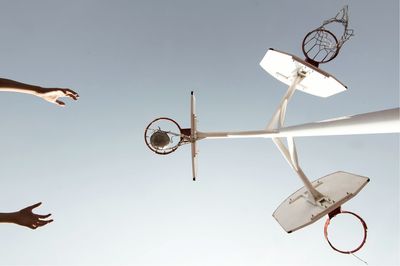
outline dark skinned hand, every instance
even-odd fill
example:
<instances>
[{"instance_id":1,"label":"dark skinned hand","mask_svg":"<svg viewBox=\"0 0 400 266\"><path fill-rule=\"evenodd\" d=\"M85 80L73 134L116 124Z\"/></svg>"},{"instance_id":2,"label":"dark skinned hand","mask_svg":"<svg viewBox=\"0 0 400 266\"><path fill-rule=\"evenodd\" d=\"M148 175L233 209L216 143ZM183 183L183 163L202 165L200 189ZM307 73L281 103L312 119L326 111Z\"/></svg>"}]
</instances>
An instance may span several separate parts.
<instances>
[{"instance_id":1,"label":"dark skinned hand","mask_svg":"<svg viewBox=\"0 0 400 266\"><path fill-rule=\"evenodd\" d=\"M14 218L14 222L19 225L31 228L31 229L35 229L42 226L52 222L54 221L52 219L48 220L49 219L45 220L52 214L42 215L33 213L33 209L36 208L42 204L41 202L35 204L22 209L17 212L14 213L15 217Z\"/></svg>"}]
</instances>

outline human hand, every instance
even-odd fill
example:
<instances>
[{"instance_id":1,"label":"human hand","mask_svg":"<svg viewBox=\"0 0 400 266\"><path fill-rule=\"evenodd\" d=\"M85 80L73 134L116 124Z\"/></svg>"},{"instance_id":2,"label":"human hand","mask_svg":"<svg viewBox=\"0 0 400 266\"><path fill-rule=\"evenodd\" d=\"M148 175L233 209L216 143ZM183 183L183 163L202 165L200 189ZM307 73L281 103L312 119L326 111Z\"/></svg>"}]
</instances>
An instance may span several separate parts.
<instances>
[{"instance_id":1,"label":"human hand","mask_svg":"<svg viewBox=\"0 0 400 266\"><path fill-rule=\"evenodd\" d=\"M13 213L15 217L14 216L13 222L19 225L31 228L31 229L35 229L39 227L43 226L49 223L53 222L53 220L44 220L47 218L52 214L43 215L37 214L32 213L33 209L41 205L42 203L40 202L22 209L17 212Z\"/></svg>"},{"instance_id":2,"label":"human hand","mask_svg":"<svg viewBox=\"0 0 400 266\"><path fill-rule=\"evenodd\" d=\"M70 89L62 88L40 88L40 90L36 91L36 95L47 101L52 103L57 104L60 106L64 106L65 104L64 102L59 100L58 98L63 97L69 97L75 100L79 99L79 95L74 91Z\"/></svg>"}]
</instances>

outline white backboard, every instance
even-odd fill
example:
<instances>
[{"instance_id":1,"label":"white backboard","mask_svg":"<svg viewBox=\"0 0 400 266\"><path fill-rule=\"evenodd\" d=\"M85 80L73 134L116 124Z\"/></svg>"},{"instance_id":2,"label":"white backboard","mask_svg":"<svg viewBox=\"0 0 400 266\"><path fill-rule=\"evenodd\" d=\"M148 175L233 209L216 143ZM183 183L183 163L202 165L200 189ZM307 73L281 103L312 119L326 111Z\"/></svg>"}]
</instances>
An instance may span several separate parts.
<instances>
[{"instance_id":1,"label":"white backboard","mask_svg":"<svg viewBox=\"0 0 400 266\"><path fill-rule=\"evenodd\" d=\"M260 66L270 74L282 82L290 86L299 70L306 75L306 76L296 88L297 89L310 94L321 97L328 97L346 90L346 86L344 85L334 77L318 68L293 55L270 48L260 63Z\"/></svg>"},{"instance_id":2,"label":"white backboard","mask_svg":"<svg viewBox=\"0 0 400 266\"><path fill-rule=\"evenodd\" d=\"M369 182L369 178L345 172L339 171L320 178L311 183L320 193L326 196L322 203L315 205L308 200L308 193L305 187L303 187L294 193L281 203L281 205L274 211L273 216L283 228L286 232L290 233L313 223L345 203L352 198Z\"/></svg>"},{"instance_id":3,"label":"white backboard","mask_svg":"<svg viewBox=\"0 0 400 266\"><path fill-rule=\"evenodd\" d=\"M196 102L193 90L191 93L191 108L190 113L191 133L191 149L192 167L192 171L193 181L195 181L197 177L197 152L198 154L197 145L197 127L196 106Z\"/></svg>"}]
</instances>

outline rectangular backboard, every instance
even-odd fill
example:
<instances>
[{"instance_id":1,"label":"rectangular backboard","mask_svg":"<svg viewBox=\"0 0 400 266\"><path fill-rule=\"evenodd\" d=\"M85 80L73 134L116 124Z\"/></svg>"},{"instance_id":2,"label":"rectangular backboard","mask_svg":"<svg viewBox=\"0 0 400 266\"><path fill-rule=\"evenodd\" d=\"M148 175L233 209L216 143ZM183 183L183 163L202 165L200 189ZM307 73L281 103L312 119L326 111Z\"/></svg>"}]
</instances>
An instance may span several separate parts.
<instances>
[{"instance_id":1,"label":"rectangular backboard","mask_svg":"<svg viewBox=\"0 0 400 266\"><path fill-rule=\"evenodd\" d=\"M197 177L197 152L198 154L197 147L197 126L196 107L196 103L194 93L192 90L191 95L191 105L190 112L191 132L191 151L192 167L192 171L193 181L195 181Z\"/></svg>"},{"instance_id":2,"label":"rectangular backboard","mask_svg":"<svg viewBox=\"0 0 400 266\"><path fill-rule=\"evenodd\" d=\"M324 216L328 214L352 198L369 182L370 178L345 172L339 171L320 178L312 182L312 185L321 193L326 197L317 204L315 204L310 201L308 197L308 192L305 186L294 193L281 203L281 205L277 208L273 214L274 217L286 232L290 233L313 223Z\"/></svg>"},{"instance_id":3,"label":"rectangular backboard","mask_svg":"<svg viewBox=\"0 0 400 266\"><path fill-rule=\"evenodd\" d=\"M316 67L293 55L272 49L269 49L260 63L261 67L274 77L287 85L291 85L298 72L305 74L305 78L297 85L296 89L320 97L328 97L346 90L346 86L344 85L334 77L328 73Z\"/></svg>"}]
</instances>

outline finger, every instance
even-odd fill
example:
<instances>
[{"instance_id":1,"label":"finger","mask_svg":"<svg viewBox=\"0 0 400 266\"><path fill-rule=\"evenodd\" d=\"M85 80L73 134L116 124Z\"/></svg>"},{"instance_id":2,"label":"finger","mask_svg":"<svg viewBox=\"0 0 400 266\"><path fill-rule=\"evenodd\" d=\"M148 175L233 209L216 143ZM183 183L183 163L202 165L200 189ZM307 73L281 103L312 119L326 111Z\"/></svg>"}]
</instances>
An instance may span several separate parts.
<instances>
[{"instance_id":1,"label":"finger","mask_svg":"<svg viewBox=\"0 0 400 266\"><path fill-rule=\"evenodd\" d=\"M52 222L53 222L53 220L50 220L46 221L37 221L36 224L37 227L40 227Z\"/></svg>"},{"instance_id":2,"label":"finger","mask_svg":"<svg viewBox=\"0 0 400 266\"><path fill-rule=\"evenodd\" d=\"M75 96L76 95L71 94L66 94L67 96L75 100L79 99Z\"/></svg>"},{"instance_id":3,"label":"finger","mask_svg":"<svg viewBox=\"0 0 400 266\"><path fill-rule=\"evenodd\" d=\"M28 225L29 228L33 229L33 230L37 228L37 225L35 224L31 224L33 225Z\"/></svg>"},{"instance_id":4,"label":"finger","mask_svg":"<svg viewBox=\"0 0 400 266\"><path fill-rule=\"evenodd\" d=\"M60 106L65 106L65 103L59 100L56 100L55 103L56 103Z\"/></svg>"},{"instance_id":5,"label":"finger","mask_svg":"<svg viewBox=\"0 0 400 266\"><path fill-rule=\"evenodd\" d=\"M42 202L38 202L38 203L32 205L25 208L23 209L30 210L34 210L32 209L36 208L42 204Z\"/></svg>"},{"instance_id":6,"label":"finger","mask_svg":"<svg viewBox=\"0 0 400 266\"><path fill-rule=\"evenodd\" d=\"M70 89L64 89L63 91L66 95L71 97L75 100L77 100L79 97L78 93L77 93L74 91Z\"/></svg>"},{"instance_id":7,"label":"finger","mask_svg":"<svg viewBox=\"0 0 400 266\"><path fill-rule=\"evenodd\" d=\"M36 217L40 219L44 219L49 217L50 216L52 215L50 214L45 215L35 214Z\"/></svg>"}]
</instances>

